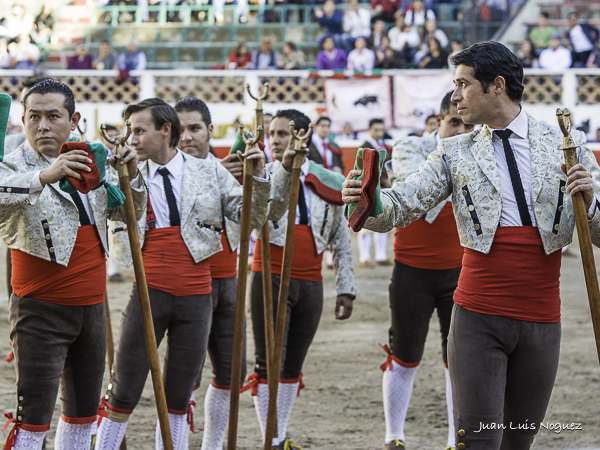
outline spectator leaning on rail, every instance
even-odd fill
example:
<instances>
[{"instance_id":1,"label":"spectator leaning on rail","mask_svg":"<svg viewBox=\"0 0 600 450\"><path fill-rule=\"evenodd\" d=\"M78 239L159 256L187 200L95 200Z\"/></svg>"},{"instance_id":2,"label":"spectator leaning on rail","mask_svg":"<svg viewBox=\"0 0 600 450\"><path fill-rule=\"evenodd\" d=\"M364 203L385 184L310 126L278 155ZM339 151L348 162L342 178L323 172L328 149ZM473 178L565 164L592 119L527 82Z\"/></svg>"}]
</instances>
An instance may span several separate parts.
<instances>
[{"instance_id":1,"label":"spectator leaning on rail","mask_svg":"<svg viewBox=\"0 0 600 450\"><path fill-rule=\"evenodd\" d=\"M550 39L550 46L539 54L539 67L543 69L562 70L570 68L572 63L571 53L568 49L561 45L560 35L553 35Z\"/></svg>"},{"instance_id":2,"label":"spectator leaning on rail","mask_svg":"<svg viewBox=\"0 0 600 450\"><path fill-rule=\"evenodd\" d=\"M568 17L570 29L568 33L572 49L572 53L573 67L581 67L585 66L590 55L599 39L600 33L598 29L585 22L579 22L579 15L575 12L571 12Z\"/></svg>"},{"instance_id":3,"label":"spectator leaning on rail","mask_svg":"<svg viewBox=\"0 0 600 450\"><path fill-rule=\"evenodd\" d=\"M360 37L355 40L355 49L350 52L348 56L348 69L356 71L369 71L374 69L376 57L375 53L366 47L366 38Z\"/></svg>"},{"instance_id":4,"label":"spectator leaning on rail","mask_svg":"<svg viewBox=\"0 0 600 450\"><path fill-rule=\"evenodd\" d=\"M263 37L260 44L260 49L252 51L251 66L252 69L261 70L277 70L279 59L279 53L273 49L273 43L271 37Z\"/></svg>"},{"instance_id":5,"label":"spectator leaning on rail","mask_svg":"<svg viewBox=\"0 0 600 450\"><path fill-rule=\"evenodd\" d=\"M332 37L327 37L323 42L323 50L318 53L316 59L316 70L342 70L346 68L347 64L347 54L343 49L335 47L334 41Z\"/></svg>"},{"instance_id":6,"label":"spectator leaning on rail","mask_svg":"<svg viewBox=\"0 0 600 450\"><path fill-rule=\"evenodd\" d=\"M232 70L237 69L247 69L251 68L251 55L248 50L246 42L240 42L229 56L226 65L226 69Z\"/></svg>"},{"instance_id":7,"label":"spectator leaning on rail","mask_svg":"<svg viewBox=\"0 0 600 450\"><path fill-rule=\"evenodd\" d=\"M146 70L147 61L145 53L142 51L137 49L137 42L135 39L131 39L127 44L126 51L120 54L118 60L118 68L121 70Z\"/></svg>"},{"instance_id":8,"label":"spectator leaning on rail","mask_svg":"<svg viewBox=\"0 0 600 450\"><path fill-rule=\"evenodd\" d=\"M302 70L305 66L305 55L301 50L297 50L296 46L293 42L289 41L284 44L282 51L283 54L278 62L278 68L284 70Z\"/></svg>"},{"instance_id":9,"label":"spectator leaning on rail","mask_svg":"<svg viewBox=\"0 0 600 450\"><path fill-rule=\"evenodd\" d=\"M557 33L556 28L548 25L548 14L542 12L539 16L538 22L538 26L532 29L529 35L529 39L532 41L536 48L542 50L548 48L551 36Z\"/></svg>"},{"instance_id":10,"label":"spectator leaning on rail","mask_svg":"<svg viewBox=\"0 0 600 450\"><path fill-rule=\"evenodd\" d=\"M77 45L75 50L76 54L68 58L66 69L91 70L92 68L92 55L88 51L88 47L84 44Z\"/></svg>"},{"instance_id":11,"label":"spectator leaning on rail","mask_svg":"<svg viewBox=\"0 0 600 450\"><path fill-rule=\"evenodd\" d=\"M92 64L93 69L101 70L105 70L118 69L118 57L117 53L113 50L111 44L107 41L102 41L100 44L99 49Z\"/></svg>"}]
</instances>

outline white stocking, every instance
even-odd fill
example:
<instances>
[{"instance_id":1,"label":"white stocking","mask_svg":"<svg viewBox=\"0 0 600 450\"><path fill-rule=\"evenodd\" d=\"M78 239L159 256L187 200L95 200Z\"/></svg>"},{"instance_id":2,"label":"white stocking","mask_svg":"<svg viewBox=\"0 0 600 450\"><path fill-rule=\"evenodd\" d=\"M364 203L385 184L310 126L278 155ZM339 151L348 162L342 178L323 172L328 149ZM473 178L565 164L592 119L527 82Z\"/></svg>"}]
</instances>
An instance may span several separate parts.
<instances>
[{"instance_id":1,"label":"white stocking","mask_svg":"<svg viewBox=\"0 0 600 450\"><path fill-rule=\"evenodd\" d=\"M262 439L263 444L265 440L268 413L269 401L269 388L268 384L258 383L256 387L257 387L257 395L253 396L253 399L261 433ZM272 443L275 448L279 443L278 437L274 435Z\"/></svg>"},{"instance_id":2,"label":"white stocking","mask_svg":"<svg viewBox=\"0 0 600 450\"><path fill-rule=\"evenodd\" d=\"M46 432L33 432L19 429L13 447L14 450L41 450Z\"/></svg>"},{"instance_id":3,"label":"white stocking","mask_svg":"<svg viewBox=\"0 0 600 450\"><path fill-rule=\"evenodd\" d=\"M280 382L278 387L277 406L278 432L278 437L280 442L284 442L286 438L287 428L296 398L297 398L299 386L299 382L293 383L282 383Z\"/></svg>"},{"instance_id":4,"label":"white stocking","mask_svg":"<svg viewBox=\"0 0 600 450\"><path fill-rule=\"evenodd\" d=\"M388 233L374 233L375 245L375 261L380 262L387 260L387 253Z\"/></svg>"},{"instance_id":5,"label":"white stocking","mask_svg":"<svg viewBox=\"0 0 600 450\"><path fill-rule=\"evenodd\" d=\"M189 438L191 430L188 426L187 432L185 434L184 439L182 443L181 450L189 450ZM192 391L190 399L190 403L195 401L195 391ZM191 405L189 406L191 409L193 413L194 407L194 406Z\"/></svg>"},{"instance_id":6,"label":"white stocking","mask_svg":"<svg viewBox=\"0 0 600 450\"><path fill-rule=\"evenodd\" d=\"M103 418L97 432L95 450L118 450L125 435L128 424L128 422L115 422L107 418Z\"/></svg>"},{"instance_id":7,"label":"white stocking","mask_svg":"<svg viewBox=\"0 0 600 450\"><path fill-rule=\"evenodd\" d=\"M91 447L91 423L83 424L68 423L64 421L62 415L58 422L56 431L54 447L61 450L89 450Z\"/></svg>"},{"instance_id":8,"label":"white stocking","mask_svg":"<svg viewBox=\"0 0 600 450\"><path fill-rule=\"evenodd\" d=\"M168 413L169 422L170 426L173 445L173 450L180 450L187 434L188 425L187 422L187 414L176 414ZM159 420L157 420L156 432L155 436L156 450L164 450L164 448Z\"/></svg>"},{"instance_id":9,"label":"white stocking","mask_svg":"<svg viewBox=\"0 0 600 450\"><path fill-rule=\"evenodd\" d=\"M359 263L363 263L371 259L371 246L373 233L365 230L361 230L358 234Z\"/></svg>"},{"instance_id":10,"label":"white stocking","mask_svg":"<svg viewBox=\"0 0 600 450\"><path fill-rule=\"evenodd\" d=\"M386 427L385 443L391 442L396 438L401 441L405 442L404 426L407 412L411 397L415 378L418 367L410 368L403 367L393 360L391 361L392 369L384 370L382 387L383 389L383 399Z\"/></svg>"},{"instance_id":11,"label":"white stocking","mask_svg":"<svg viewBox=\"0 0 600 450\"><path fill-rule=\"evenodd\" d=\"M445 367L446 389L446 399L448 415L448 422L449 426L448 431L448 439L447 444L455 448L455 439L456 439L454 423L453 404L452 394L452 390L449 372L448 368Z\"/></svg>"},{"instance_id":12,"label":"white stocking","mask_svg":"<svg viewBox=\"0 0 600 450\"><path fill-rule=\"evenodd\" d=\"M230 404L230 390L226 389L220 389L210 384L205 397L204 414L204 432L201 450L222 450L228 427Z\"/></svg>"}]
</instances>

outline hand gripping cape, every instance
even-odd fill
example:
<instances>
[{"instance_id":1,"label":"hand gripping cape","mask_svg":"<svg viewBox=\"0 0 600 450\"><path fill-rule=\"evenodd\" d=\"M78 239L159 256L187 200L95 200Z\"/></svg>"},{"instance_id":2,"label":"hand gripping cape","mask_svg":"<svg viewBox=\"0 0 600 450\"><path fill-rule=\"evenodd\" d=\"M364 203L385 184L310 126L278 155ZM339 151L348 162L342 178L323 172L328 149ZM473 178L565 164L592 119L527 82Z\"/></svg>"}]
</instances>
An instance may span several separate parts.
<instances>
[{"instance_id":1,"label":"hand gripping cape","mask_svg":"<svg viewBox=\"0 0 600 450\"><path fill-rule=\"evenodd\" d=\"M369 216L375 217L383 212L383 208L380 196L380 179L386 157L386 151L366 148L360 148L357 153L354 170L362 170L362 174L354 179L363 180L361 196L358 202L350 204L348 208L349 220L349 224L353 231L357 232L361 230Z\"/></svg>"},{"instance_id":2,"label":"hand gripping cape","mask_svg":"<svg viewBox=\"0 0 600 450\"><path fill-rule=\"evenodd\" d=\"M108 150L102 144L72 141L63 144L60 150L59 155L74 150L83 150L87 152L89 157L93 162L86 165L92 169L90 172L79 172L84 180L78 180L72 177L66 177L59 181L60 188L65 192L71 194L77 191L86 194L90 191L104 186L107 192L107 209L115 209L121 206L125 200L125 196L121 190L106 181L107 161Z\"/></svg>"}]
</instances>

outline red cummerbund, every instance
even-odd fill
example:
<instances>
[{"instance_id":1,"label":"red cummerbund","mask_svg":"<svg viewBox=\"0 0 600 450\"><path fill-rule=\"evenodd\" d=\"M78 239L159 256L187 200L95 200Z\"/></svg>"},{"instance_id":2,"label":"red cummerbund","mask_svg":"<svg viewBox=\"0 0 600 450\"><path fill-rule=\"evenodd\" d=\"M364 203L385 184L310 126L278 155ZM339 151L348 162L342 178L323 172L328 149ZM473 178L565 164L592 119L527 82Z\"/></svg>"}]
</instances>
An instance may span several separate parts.
<instances>
[{"instance_id":1,"label":"red cummerbund","mask_svg":"<svg viewBox=\"0 0 600 450\"><path fill-rule=\"evenodd\" d=\"M453 269L461 266L464 250L460 242L451 202L447 203L431 225L422 218L403 228L397 228L395 233L394 252L395 260L412 267L438 270Z\"/></svg>"},{"instance_id":2,"label":"red cummerbund","mask_svg":"<svg viewBox=\"0 0 600 450\"><path fill-rule=\"evenodd\" d=\"M292 259L291 278L309 281L322 281L322 265L323 253L317 254L310 226L306 225L295 225L294 245L292 255ZM283 248L270 243L271 269L273 275L281 275L283 258ZM259 238L256 242L254 257L251 270L255 272L262 272L262 254L261 241Z\"/></svg>"},{"instance_id":3,"label":"red cummerbund","mask_svg":"<svg viewBox=\"0 0 600 450\"><path fill-rule=\"evenodd\" d=\"M142 249L147 285L152 288L176 296L186 296L210 294L212 290L210 268L208 259L195 263L181 236L180 226L152 229L146 232L144 245Z\"/></svg>"},{"instance_id":4,"label":"red cummerbund","mask_svg":"<svg viewBox=\"0 0 600 450\"><path fill-rule=\"evenodd\" d=\"M232 251L230 248L228 240L225 231L221 235L221 242L223 250L209 258L210 269L211 275L213 279L218 278L216 279L232 278L236 276L237 272L237 248Z\"/></svg>"},{"instance_id":5,"label":"red cummerbund","mask_svg":"<svg viewBox=\"0 0 600 450\"><path fill-rule=\"evenodd\" d=\"M76 241L68 263L66 267L55 262L50 262L15 249L11 249L12 269L11 283L15 294L21 297L29 297L55 304L71 306L91 305L103 302L106 288L106 259L104 250L94 224L78 227Z\"/></svg>"},{"instance_id":6,"label":"red cummerbund","mask_svg":"<svg viewBox=\"0 0 600 450\"><path fill-rule=\"evenodd\" d=\"M471 311L535 322L554 323L560 321L560 272L562 251L558 250L549 255L545 254L537 227L526 227L498 227L490 252L486 254L465 248L461 274L454 296L455 303Z\"/></svg>"}]
</instances>

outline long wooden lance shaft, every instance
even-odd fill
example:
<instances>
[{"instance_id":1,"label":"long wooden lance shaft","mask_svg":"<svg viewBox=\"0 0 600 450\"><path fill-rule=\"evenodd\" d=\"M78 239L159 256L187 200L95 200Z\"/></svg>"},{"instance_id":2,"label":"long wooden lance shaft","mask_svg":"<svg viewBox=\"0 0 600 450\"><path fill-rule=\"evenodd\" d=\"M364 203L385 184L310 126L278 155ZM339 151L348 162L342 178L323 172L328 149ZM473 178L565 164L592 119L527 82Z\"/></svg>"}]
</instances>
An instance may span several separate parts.
<instances>
[{"instance_id":1,"label":"long wooden lance shaft","mask_svg":"<svg viewBox=\"0 0 600 450\"><path fill-rule=\"evenodd\" d=\"M173 450L172 440L166 400L157 347L148 290L144 268L143 259L138 233L136 216L132 196L127 164L121 164L117 162L120 188L125 195L124 210L136 281L145 338L158 416L165 450ZM130 125L128 121L127 126L127 134L120 143L115 145L115 154L119 154L122 147L130 133ZM103 125L100 130L105 134Z\"/></svg>"},{"instance_id":2,"label":"long wooden lance shaft","mask_svg":"<svg viewBox=\"0 0 600 450\"><path fill-rule=\"evenodd\" d=\"M577 192L571 196L573 205L578 236L591 314L599 363L600 361L600 291L588 222L587 215L587 210L582 192ZM576 147L570 135L571 124L570 121L570 113L566 108L563 112L558 108L557 113L560 126L564 134L563 147L567 172L578 163Z\"/></svg>"},{"instance_id":3,"label":"long wooden lance shaft","mask_svg":"<svg viewBox=\"0 0 600 450\"><path fill-rule=\"evenodd\" d=\"M114 360L114 342L110 314L110 310L108 300L108 295L106 290L105 292L105 307L106 321L107 343L107 356L109 371L110 375L112 375L112 371Z\"/></svg>"},{"instance_id":4,"label":"long wooden lance shaft","mask_svg":"<svg viewBox=\"0 0 600 450\"><path fill-rule=\"evenodd\" d=\"M254 161L246 158L244 162L243 177L243 188L241 222L240 241L238 261L238 274L236 298L236 307L234 329L234 343L232 361L232 369L230 393L230 405L227 450L236 450L239 404L241 381L245 314L245 304L248 269L248 258L251 227L252 191L253 183ZM258 135L256 138L246 141L246 152L258 143Z\"/></svg>"},{"instance_id":5,"label":"long wooden lance shaft","mask_svg":"<svg viewBox=\"0 0 600 450\"><path fill-rule=\"evenodd\" d=\"M295 230L296 211L299 193L301 169L306 154L302 150L303 141L309 138L312 131L312 124L310 124L307 133L301 136L294 131L294 122L290 120L290 129L292 136L295 140L295 146L296 154L293 160L293 165L288 216L284 249L277 310L277 317L275 331L275 340L271 370L268 380L269 386L269 402L265 440L263 450L272 450L272 442L277 426L277 397L283 345L285 333L285 327L290 278L291 274L292 258Z\"/></svg>"},{"instance_id":6,"label":"long wooden lance shaft","mask_svg":"<svg viewBox=\"0 0 600 450\"><path fill-rule=\"evenodd\" d=\"M272 284L271 258L270 251L270 235L268 219L261 229L262 278L263 284L263 301L265 332L266 353L267 375L267 379L270 379L272 370L272 357L274 349L274 320L273 307ZM263 87L264 88L260 95L256 97L251 93L249 84L246 84L246 88L250 97L256 100L255 119L255 129L260 140L263 141L265 132L264 127L264 118L262 102L268 94L269 87L269 83L265 83Z\"/></svg>"}]
</instances>

